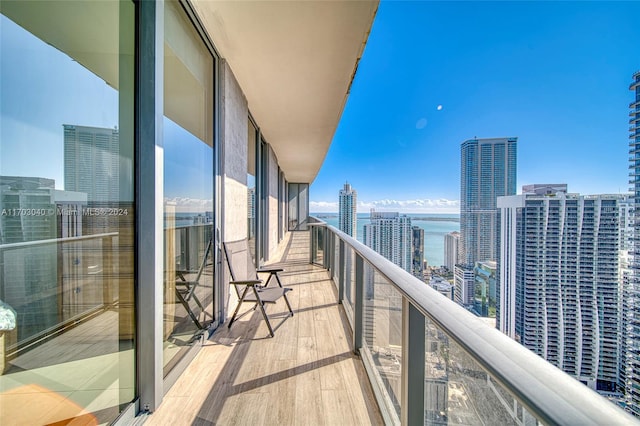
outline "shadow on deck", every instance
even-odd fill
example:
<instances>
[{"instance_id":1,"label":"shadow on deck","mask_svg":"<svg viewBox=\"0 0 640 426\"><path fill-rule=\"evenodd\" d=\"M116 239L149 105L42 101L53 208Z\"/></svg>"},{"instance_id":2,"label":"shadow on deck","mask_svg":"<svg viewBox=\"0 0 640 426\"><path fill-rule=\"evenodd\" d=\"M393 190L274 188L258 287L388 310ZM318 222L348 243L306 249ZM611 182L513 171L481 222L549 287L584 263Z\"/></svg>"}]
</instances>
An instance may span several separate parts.
<instances>
[{"instance_id":1,"label":"shadow on deck","mask_svg":"<svg viewBox=\"0 0 640 426\"><path fill-rule=\"evenodd\" d=\"M280 275L284 285L293 289L288 295L294 311L294 317L288 317L286 307L282 299L275 305L266 306L275 330L275 337L271 338L259 311L253 311L250 304L244 304L241 317L230 330L224 324L210 338L165 397L159 409L148 417L146 424L154 425L181 424L205 425L222 424L249 424L282 425L307 424L320 425L349 424L379 424L383 423L362 363L351 349L351 333L342 308L337 302L337 291L326 270L309 263L309 232L293 232L281 244L282 261L277 263L286 270Z\"/></svg>"}]
</instances>

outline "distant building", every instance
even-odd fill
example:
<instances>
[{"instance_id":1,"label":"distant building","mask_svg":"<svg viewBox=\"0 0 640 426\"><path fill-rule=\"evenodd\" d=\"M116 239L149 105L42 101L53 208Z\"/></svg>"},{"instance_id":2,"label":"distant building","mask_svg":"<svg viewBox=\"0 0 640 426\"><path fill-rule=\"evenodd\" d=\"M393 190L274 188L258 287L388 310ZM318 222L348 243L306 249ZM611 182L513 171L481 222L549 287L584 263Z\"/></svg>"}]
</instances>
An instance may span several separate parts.
<instances>
[{"instance_id":1,"label":"distant building","mask_svg":"<svg viewBox=\"0 0 640 426\"><path fill-rule=\"evenodd\" d=\"M496 261L485 261L483 262L477 262L474 271L474 282L473 309L476 314L482 317L488 317L495 318L496 310Z\"/></svg>"},{"instance_id":2,"label":"distant building","mask_svg":"<svg viewBox=\"0 0 640 426\"><path fill-rule=\"evenodd\" d=\"M454 300L454 286L448 281L441 277L437 276L432 276L428 284L437 291L442 294L450 300Z\"/></svg>"},{"instance_id":3,"label":"distant building","mask_svg":"<svg viewBox=\"0 0 640 426\"><path fill-rule=\"evenodd\" d=\"M454 231L449 233L444 236L444 265L449 271L453 271L455 265L460 263L461 259L460 252L460 234L458 231Z\"/></svg>"},{"instance_id":4,"label":"distant building","mask_svg":"<svg viewBox=\"0 0 640 426\"><path fill-rule=\"evenodd\" d=\"M522 185L522 193L524 194L547 195L552 196L558 192L562 192L566 193L568 189L567 184L532 184L528 185Z\"/></svg>"},{"instance_id":5,"label":"distant building","mask_svg":"<svg viewBox=\"0 0 640 426\"><path fill-rule=\"evenodd\" d=\"M554 194L540 195L533 193L498 198L501 249L498 264L500 288L497 328L545 359L594 389L614 392L618 387L621 350L620 324L621 318L619 271L621 205L627 198L623 195L604 195L582 196L578 194L568 194L562 189Z\"/></svg>"},{"instance_id":6,"label":"distant building","mask_svg":"<svg viewBox=\"0 0 640 426\"><path fill-rule=\"evenodd\" d=\"M345 183L343 188L339 193L338 228L343 232L357 239L357 191L351 187L350 183Z\"/></svg>"},{"instance_id":7,"label":"distant building","mask_svg":"<svg viewBox=\"0 0 640 426\"><path fill-rule=\"evenodd\" d=\"M412 274L416 277L422 280L424 279L424 229L417 226L412 226Z\"/></svg>"},{"instance_id":8,"label":"distant building","mask_svg":"<svg viewBox=\"0 0 640 426\"><path fill-rule=\"evenodd\" d=\"M493 260L497 259L497 238L496 219L497 215L496 202L498 196L514 195L516 191L516 161L517 137L507 138L473 139L465 141L461 144L461 194L460 199L461 207L460 212L461 218L460 227L462 251L461 263L472 269L477 261Z\"/></svg>"},{"instance_id":9,"label":"distant building","mask_svg":"<svg viewBox=\"0 0 640 426\"><path fill-rule=\"evenodd\" d=\"M635 246L631 252L631 268L633 272L625 296L627 303L628 322L626 326L625 359L626 380L625 387L625 393L627 405L627 409L640 418L640 253ZM629 120L630 125L629 146L631 174L632 178L629 182L631 186L630 190L634 196L635 208L636 212L640 211L640 71L633 74L632 82L629 88L634 94L630 107ZM640 220L635 220L634 231L636 236L640 235Z\"/></svg>"},{"instance_id":10,"label":"distant building","mask_svg":"<svg viewBox=\"0 0 640 426\"><path fill-rule=\"evenodd\" d=\"M471 306L473 302L473 298L475 289L475 280L474 269L470 268L465 265L454 265L454 301L464 306Z\"/></svg>"},{"instance_id":11,"label":"distant building","mask_svg":"<svg viewBox=\"0 0 640 426\"><path fill-rule=\"evenodd\" d=\"M363 234L364 244L383 256L406 271L412 273L412 232L411 219L405 215L401 215L396 212L377 212L372 209L370 215L370 223L364 225Z\"/></svg>"}]
</instances>

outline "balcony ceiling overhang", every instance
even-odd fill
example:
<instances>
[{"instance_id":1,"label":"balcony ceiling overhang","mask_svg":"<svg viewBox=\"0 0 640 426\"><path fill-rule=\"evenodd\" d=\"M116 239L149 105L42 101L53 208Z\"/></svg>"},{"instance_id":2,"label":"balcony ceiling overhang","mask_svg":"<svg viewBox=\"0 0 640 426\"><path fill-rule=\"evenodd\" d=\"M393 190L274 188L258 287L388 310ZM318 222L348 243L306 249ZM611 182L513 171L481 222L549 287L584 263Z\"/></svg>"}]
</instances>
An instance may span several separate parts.
<instances>
[{"instance_id":1,"label":"balcony ceiling overhang","mask_svg":"<svg viewBox=\"0 0 640 426\"><path fill-rule=\"evenodd\" d=\"M274 149L280 166L289 182L312 182L321 167L340 119L358 63L362 53L377 10L378 1L216 1L192 0L193 5L220 55L226 60L248 101L249 109L266 140Z\"/></svg>"}]
</instances>

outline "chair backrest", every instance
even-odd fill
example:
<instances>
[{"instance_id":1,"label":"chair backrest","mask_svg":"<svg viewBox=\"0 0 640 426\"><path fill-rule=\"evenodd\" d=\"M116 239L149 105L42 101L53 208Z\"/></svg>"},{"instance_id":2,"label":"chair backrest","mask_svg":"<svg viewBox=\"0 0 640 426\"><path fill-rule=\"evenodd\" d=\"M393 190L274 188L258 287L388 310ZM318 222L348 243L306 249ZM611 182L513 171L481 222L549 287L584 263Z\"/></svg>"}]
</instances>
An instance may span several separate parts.
<instances>
[{"instance_id":1,"label":"chair backrest","mask_svg":"<svg viewBox=\"0 0 640 426\"><path fill-rule=\"evenodd\" d=\"M254 280L258 278L257 272L250 253L247 239L244 239L236 241L228 242L223 243L225 253L225 257L230 271L232 281Z\"/></svg>"}]
</instances>

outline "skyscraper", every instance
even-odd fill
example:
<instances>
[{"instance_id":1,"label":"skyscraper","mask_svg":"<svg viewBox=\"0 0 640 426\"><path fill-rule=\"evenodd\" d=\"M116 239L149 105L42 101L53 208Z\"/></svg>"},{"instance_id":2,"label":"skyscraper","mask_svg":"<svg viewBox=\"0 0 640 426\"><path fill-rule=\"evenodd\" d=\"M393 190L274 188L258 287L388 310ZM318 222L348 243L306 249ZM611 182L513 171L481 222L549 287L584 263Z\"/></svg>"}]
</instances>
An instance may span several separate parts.
<instances>
[{"instance_id":1,"label":"skyscraper","mask_svg":"<svg viewBox=\"0 0 640 426\"><path fill-rule=\"evenodd\" d=\"M625 199L625 195L603 195L583 196L559 191L553 194L535 192L498 198L500 239L501 243L498 266L499 294L499 329L545 359L594 389L613 392L618 388L620 351L619 327L621 318L619 272L620 205Z\"/></svg>"},{"instance_id":2,"label":"skyscraper","mask_svg":"<svg viewBox=\"0 0 640 426\"><path fill-rule=\"evenodd\" d=\"M412 274L421 280L425 279L424 278L424 229L417 226L412 226Z\"/></svg>"},{"instance_id":3,"label":"skyscraper","mask_svg":"<svg viewBox=\"0 0 640 426\"><path fill-rule=\"evenodd\" d=\"M408 272L412 273L412 232L411 219L405 215L401 215L397 212L377 212L372 209L370 215L371 223L364 225L363 233L363 239L365 244L392 262Z\"/></svg>"},{"instance_id":4,"label":"skyscraper","mask_svg":"<svg viewBox=\"0 0 640 426\"><path fill-rule=\"evenodd\" d=\"M516 159L517 137L505 138L472 139L465 141L461 144L461 189L460 204L461 222L460 226L462 253L461 263L470 268L474 266L476 261L495 260L497 255L496 216L497 218L496 201L498 196L512 195L516 194Z\"/></svg>"},{"instance_id":5,"label":"skyscraper","mask_svg":"<svg viewBox=\"0 0 640 426\"><path fill-rule=\"evenodd\" d=\"M444 236L444 266L450 271L454 271L454 266L460 262L460 234L458 231L454 231L449 233Z\"/></svg>"},{"instance_id":6,"label":"skyscraper","mask_svg":"<svg viewBox=\"0 0 640 426\"><path fill-rule=\"evenodd\" d=\"M632 273L627 296L628 306L627 340L625 344L626 385L625 392L628 408L635 416L640 416L640 253L638 245L633 248L631 259ZM630 88L634 93L634 97L630 105L630 144L630 166L632 179L630 182L635 204L635 239L640 235L640 222L638 214L640 210L640 70L634 74Z\"/></svg>"},{"instance_id":7,"label":"skyscraper","mask_svg":"<svg viewBox=\"0 0 640 426\"><path fill-rule=\"evenodd\" d=\"M120 167L119 144L119 133L117 129L68 125L64 124L64 190L86 193L88 202L110 202L119 201L120 197L119 190L119 173Z\"/></svg>"},{"instance_id":8,"label":"skyscraper","mask_svg":"<svg viewBox=\"0 0 640 426\"><path fill-rule=\"evenodd\" d=\"M340 230L357 239L357 191L351 187L350 183L345 183L344 188L339 191L339 215L338 226Z\"/></svg>"}]
</instances>

